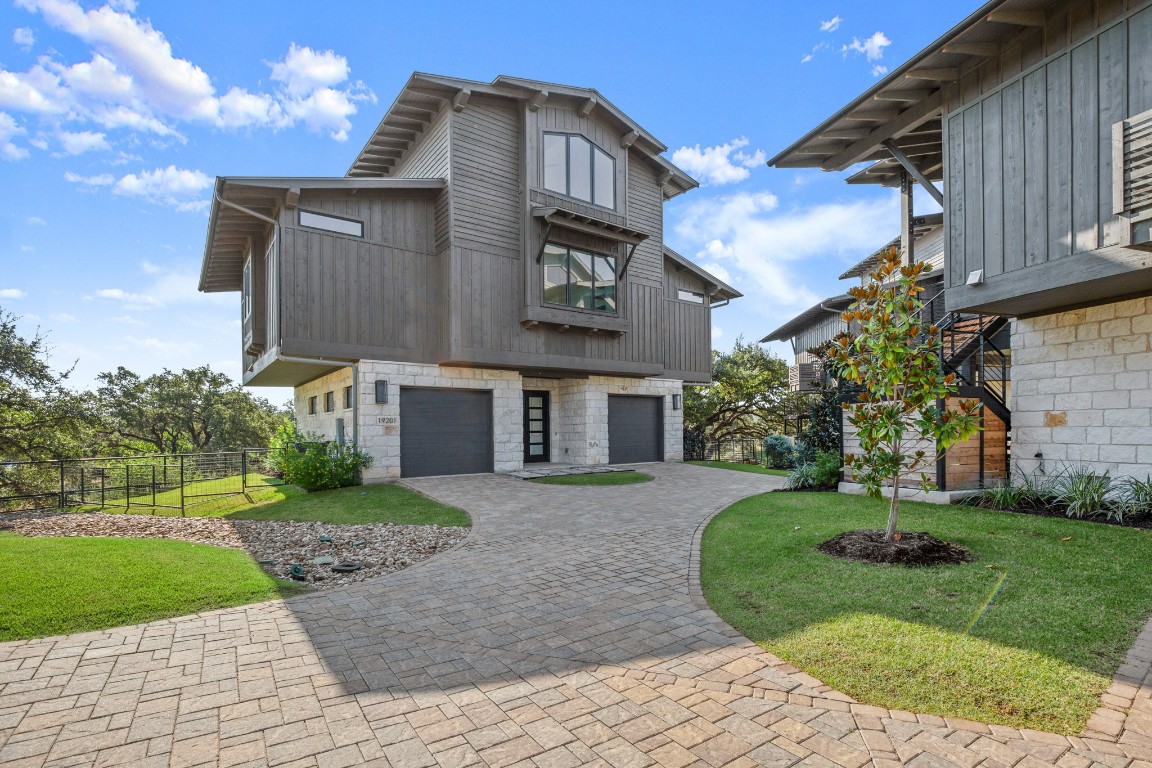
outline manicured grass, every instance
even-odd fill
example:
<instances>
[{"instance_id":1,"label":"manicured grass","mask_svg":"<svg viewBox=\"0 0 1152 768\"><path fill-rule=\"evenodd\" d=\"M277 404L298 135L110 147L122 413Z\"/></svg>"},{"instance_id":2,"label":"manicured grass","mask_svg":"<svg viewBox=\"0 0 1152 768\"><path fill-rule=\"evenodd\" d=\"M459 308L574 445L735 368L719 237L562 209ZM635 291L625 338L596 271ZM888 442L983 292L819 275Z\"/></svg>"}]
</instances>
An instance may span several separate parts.
<instances>
[{"instance_id":1,"label":"manicured grass","mask_svg":"<svg viewBox=\"0 0 1152 768\"><path fill-rule=\"evenodd\" d=\"M242 495L223 496L186 507L187 516L218 517L240 520L274 520L344 524L386 523L410 525L470 526L471 520L464 511L441 503L401 485L387 483L350 487L311 493L305 493L294 487L285 485L260 487L249 491L252 504ZM144 514L180 515L179 510L134 506L129 511ZM179 491L170 491L157 496L158 504L179 503ZM118 508L110 507L105 511L116 512ZM175 503L167 497L176 494Z\"/></svg>"},{"instance_id":2,"label":"manicured grass","mask_svg":"<svg viewBox=\"0 0 1152 768\"><path fill-rule=\"evenodd\" d=\"M0 531L0 642L123 626L307 592L307 587L270 577L243 551L184 542L150 539L86 538L28 538Z\"/></svg>"},{"instance_id":3,"label":"manicured grass","mask_svg":"<svg viewBox=\"0 0 1152 768\"><path fill-rule=\"evenodd\" d=\"M706 461L689 461L685 463L702 466L725 469L744 472L767 474L788 477L789 470L767 468L763 465L734 462Z\"/></svg>"},{"instance_id":4,"label":"manicured grass","mask_svg":"<svg viewBox=\"0 0 1152 768\"><path fill-rule=\"evenodd\" d=\"M1152 532L1097 524L967 508L903 503L900 528L928 532L972 550L974 563L921 570L846 562L818 553L815 546L842 531L884 527L888 503L861 497L814 493L773 493L742 500L712 520L702 540L701 576L706 599L726 621L771 652L861 702L892 708L1072 734L1079 733L1152 610L1152 579L1144 578L1152 552Z\"/></svg>"},{"instance_id":5,"label":"manicured grass","mask_svg":"<svg viewBox=\"0 0 1152 768\"><path fill-rule=\"evenodd\" d=\"M609 486L633 484L647 482L653 480L653 476L645 473L633 471L601 473L557 476L553 477L535 478L530 481L541 484L572 486Z\"/></svg>"}]
</instances>

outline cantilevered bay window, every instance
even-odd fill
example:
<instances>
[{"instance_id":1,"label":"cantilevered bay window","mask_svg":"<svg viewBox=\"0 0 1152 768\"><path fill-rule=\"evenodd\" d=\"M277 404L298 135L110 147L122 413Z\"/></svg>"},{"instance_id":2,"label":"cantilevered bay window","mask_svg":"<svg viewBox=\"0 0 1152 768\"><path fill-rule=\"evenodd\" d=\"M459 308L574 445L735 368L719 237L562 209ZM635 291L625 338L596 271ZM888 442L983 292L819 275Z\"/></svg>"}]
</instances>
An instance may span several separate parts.
<instances>
[{"instance_id":1,"label":"cantilevered bay window","mask_svg":"<svg viewBox=\"0 0 1152 768\"><path fill-rule=\"evenodd\" d=\"M613 313L617 312L616 285L616 257L550 242L545 245L543 256L544 303L582 309Z\"/></svg>"}]
</instances>

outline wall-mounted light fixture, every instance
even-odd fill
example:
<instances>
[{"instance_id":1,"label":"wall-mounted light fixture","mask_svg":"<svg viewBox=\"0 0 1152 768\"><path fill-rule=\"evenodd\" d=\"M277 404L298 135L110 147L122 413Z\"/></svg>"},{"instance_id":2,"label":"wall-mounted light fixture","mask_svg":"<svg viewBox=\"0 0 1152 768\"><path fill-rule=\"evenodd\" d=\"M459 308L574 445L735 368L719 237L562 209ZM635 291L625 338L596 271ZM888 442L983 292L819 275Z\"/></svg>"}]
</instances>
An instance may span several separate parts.
<instances>
[{"instance_id":1,"label":"wall-mounted light fixture","mask_svg":"<svg viewBox=\"0 0 1152 768\"><path fill-rule=\"evenodd\" d=\"M375 380L375 402L378 404L388 404L388 382L385 380Z\"/></svg>"},{"instance_id":2,"label":"wall-mounted light fixture","mask_svg":"<svg viewBox=\"0 0 1152 768\"><path fill-rule=\"evenodd\" d=\"M682 404L682 395L677 393L672 395L672 409L675 411L681 410Z\"/></svg>"}]
</instances>

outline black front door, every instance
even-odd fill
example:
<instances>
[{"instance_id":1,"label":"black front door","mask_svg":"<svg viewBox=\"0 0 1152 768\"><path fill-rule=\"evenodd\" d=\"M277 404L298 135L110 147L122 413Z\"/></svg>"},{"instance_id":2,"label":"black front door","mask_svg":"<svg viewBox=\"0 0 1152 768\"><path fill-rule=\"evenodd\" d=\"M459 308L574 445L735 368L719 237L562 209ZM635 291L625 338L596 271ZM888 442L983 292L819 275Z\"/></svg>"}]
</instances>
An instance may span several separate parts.
<instances>
[{"instance_id":1,"label":"black front door","mask_svg":"<svg viewBox=\"0 0 1152 768\"><path fill-rule=\"evenodd\" d=\"M549 449L549 393L545 391L534 391L524 390L524 429L525 463L538 462L546 462L550 460Z\"/></svg>"}]
</instances>

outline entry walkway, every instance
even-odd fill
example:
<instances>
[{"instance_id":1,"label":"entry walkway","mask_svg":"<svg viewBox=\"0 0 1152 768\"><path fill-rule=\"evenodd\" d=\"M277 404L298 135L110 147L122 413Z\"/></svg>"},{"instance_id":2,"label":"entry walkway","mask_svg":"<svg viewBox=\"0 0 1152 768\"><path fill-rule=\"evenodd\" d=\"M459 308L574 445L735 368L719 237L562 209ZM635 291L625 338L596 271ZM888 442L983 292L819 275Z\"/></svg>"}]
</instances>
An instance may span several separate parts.
<instances>
[{"instance_id":1,"label":"entry walkway","mask_svg":"<svg viewBox=\"0 0 1152 768\"><path fill-rule=\"evenodd\" d=\"M891 767L901 761L919 768L1059 765L1063 768L1126 768L1134 758L1152 758L1152 749L899 713L855 703L765 653L718 620L700 598L694 555L702 526L712 513L741 498L780 486L778 477L682 465L646 465L654 482L607 487L547 486L499 476L421 479L411 486L472 513L476 526L465 545L413 568L347 589L104 632L0 645L0 764L7 766L175 765L410 766L736 766Z\"/></svg>"}]
</instances>

